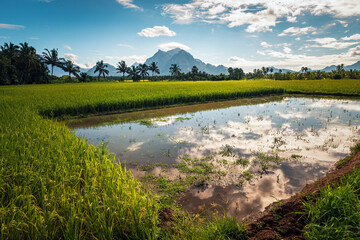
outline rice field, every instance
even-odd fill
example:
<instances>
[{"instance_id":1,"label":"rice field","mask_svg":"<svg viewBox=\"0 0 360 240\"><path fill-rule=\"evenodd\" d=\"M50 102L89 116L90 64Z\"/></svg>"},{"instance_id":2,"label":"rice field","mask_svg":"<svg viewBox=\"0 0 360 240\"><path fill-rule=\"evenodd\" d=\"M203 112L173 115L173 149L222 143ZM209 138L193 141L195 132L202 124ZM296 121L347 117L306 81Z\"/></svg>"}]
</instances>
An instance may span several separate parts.
<instances>
[{"instance_id":1,"label":"rice field","mask_svg":"<svg viewBox=\"0 0 360 240\"><path fill-rule=\"evenodd\" d=\"M93 146L88 144L86 140L78 138L62 123L51 118L75 117L110 112L209 101L287 93L308 93L353 96L360 96L360 80L352 80L283 81L260 80L252 81L200 82L121 83L101 83L5 86L0 87L0 209L1 239L106 239L114 238L121 239L153 239L170 237L161 231L159 216L162 208L155 195L142 189L139 183L130 173L114 162L114 156L108 152L104 146ZM206 238L224 238L235 231L241 235L243 228L236 223L228 220L220 221L203 226L209 231L197 230L183 222L179 223L184 229L177 237L192 236L197 233ZM230 234L225 229L233 229Z\"/></svg>"}]
</instances>

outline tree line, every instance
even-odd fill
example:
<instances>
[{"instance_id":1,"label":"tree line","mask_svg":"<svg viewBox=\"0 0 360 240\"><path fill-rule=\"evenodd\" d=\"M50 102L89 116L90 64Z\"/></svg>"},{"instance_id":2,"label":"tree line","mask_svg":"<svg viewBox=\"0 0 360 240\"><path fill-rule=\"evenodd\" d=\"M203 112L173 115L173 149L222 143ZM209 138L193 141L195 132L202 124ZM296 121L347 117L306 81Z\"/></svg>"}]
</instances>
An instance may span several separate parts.
<instances>
[{"instance_id":1,"label":"tree line","mask_svg":"<svg viewBox=\"0 0 360 240\"><path fill-rule=\"evenodd\" d=\"M290 72L282 73L282 71L274 72L273 68L263 67L260 69L255 69L251 72L246 73L240 68L228 67L228 74L213 75L199 70L197 66L193 66L189 72L185 73L181 72L179 65L173 63L169 68L169 75L159 76L160 72L157 62L153 62L149 65L143 64L128 67L124 61L117 62L116 72L122 74L122 77L109 77L108 65L101 60L96 63L94 73L98 74L96 79L84 72L80 72L80 67L75 65L72 61L59 58L57 49L46 49L40 54L37 53L34 47L27 45L29 44L25 42L18 45L11 43L6 43L0 47L0 85L30 84L37 83L49 83L64 78L59 78L53 75L54 67L58 67L68 74L67 79L71 81L85 82L90 81L100 81L101 79L110 80L121 80L130 79L135 82L145 79L152 81L172 80L189 81L197 81L208 80L212 81L229 80L261 79L265 78L279 80L326 79L340 79L345 78L356 79L360 79L360 71L356 70L352 70L346 71L343 64L338 65L335 70L330 72L318 71L309 71L309 67L302 67L300 72ZM152 73L150 77L149 71Z\"/></svg>"}]
</instances>

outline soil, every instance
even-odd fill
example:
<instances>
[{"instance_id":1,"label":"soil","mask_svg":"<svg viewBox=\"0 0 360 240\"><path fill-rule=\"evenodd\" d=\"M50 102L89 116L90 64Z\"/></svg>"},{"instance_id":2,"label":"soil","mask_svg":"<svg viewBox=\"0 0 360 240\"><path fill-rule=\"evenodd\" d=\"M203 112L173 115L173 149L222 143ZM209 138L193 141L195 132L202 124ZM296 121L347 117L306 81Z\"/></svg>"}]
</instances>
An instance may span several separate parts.
<instances>
[{"instance_id":1,"label":"soil","mask_svg":"<svg viewBox=\"0 0 360 240\"><path fill-rule=\"evenodd\" d=\"M307 201L315 201L319 194L319 190L331 185L335 184L343 177L349 173L352 172L355 167L360 167L360 151L348 161L341 165L338 165L331 171L323 177L311 184L306 185L299 193L287 199L269 205L263 212L256 216L246 219L249 238L259 240L286 239L293 240L304 239L304 228L307 218L304 214L304 210L302 202Z\"/></svg>"}]
</instances>

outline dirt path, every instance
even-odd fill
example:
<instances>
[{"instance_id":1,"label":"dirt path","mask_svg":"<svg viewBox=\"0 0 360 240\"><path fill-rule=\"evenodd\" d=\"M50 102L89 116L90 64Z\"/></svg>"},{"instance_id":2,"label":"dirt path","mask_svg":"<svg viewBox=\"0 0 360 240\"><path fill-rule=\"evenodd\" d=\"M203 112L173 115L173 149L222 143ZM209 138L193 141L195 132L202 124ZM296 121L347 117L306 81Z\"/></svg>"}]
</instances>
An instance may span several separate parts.
<instances>
[{"instance_id":1,"label":"dirt path","mask_svg":"<svg viewBox=\"0 0 360 240\"><path fill-rule=\"evenodd\" d=\"M347 174L353 171L354 167L360 167L360 152L357 152L347 163L338 166L323 177L311 184L306 185L301 192L289 198L272 204L267 207L263 213L248 219L247 218L249 235L250 239L255 239L259 240L266 239L304 239L303 232L305 224L306 218L303 214L304 211L302 202L306 200L315 200L319 193L319 189L323 189L323 188L336 183Z\"/></svg>"}]
</instances>

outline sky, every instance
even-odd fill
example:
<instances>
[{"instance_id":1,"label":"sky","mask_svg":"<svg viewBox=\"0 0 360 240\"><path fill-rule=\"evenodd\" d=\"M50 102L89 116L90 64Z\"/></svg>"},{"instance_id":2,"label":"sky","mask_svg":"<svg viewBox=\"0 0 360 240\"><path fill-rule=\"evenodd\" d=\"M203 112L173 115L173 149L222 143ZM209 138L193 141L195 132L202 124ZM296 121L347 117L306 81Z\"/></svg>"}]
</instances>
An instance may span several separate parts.
<instances>
[{"instance_id":1,"label":"sky","mask_svg":"<svg viewBox=\"0 0 360 240\"><path fill-rule=\"evenodd\" d=\"M128 65L143 62L159 50L169 50L178 47L190 52L194 57L215 65L221 64L228 67L242 67L246 72L265 66L298 70L304 66L314 69L321 69L327 66L341 64L350 65L360 60L360 0L205 0L36 0L3 0L0 9L0 45L11 42L16 44L27 42L36 48L39 54L46 49L58 48L59 56L73 61L82 68L91 68L99 59L114 65L124 59Z\"/></svg>"}]
</instances>

